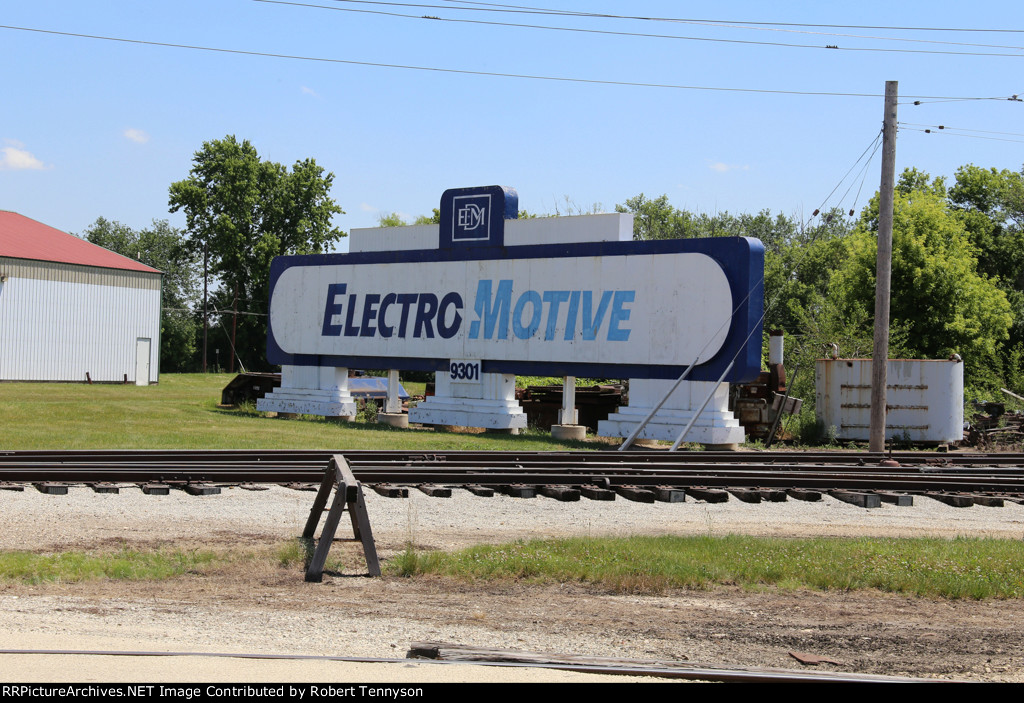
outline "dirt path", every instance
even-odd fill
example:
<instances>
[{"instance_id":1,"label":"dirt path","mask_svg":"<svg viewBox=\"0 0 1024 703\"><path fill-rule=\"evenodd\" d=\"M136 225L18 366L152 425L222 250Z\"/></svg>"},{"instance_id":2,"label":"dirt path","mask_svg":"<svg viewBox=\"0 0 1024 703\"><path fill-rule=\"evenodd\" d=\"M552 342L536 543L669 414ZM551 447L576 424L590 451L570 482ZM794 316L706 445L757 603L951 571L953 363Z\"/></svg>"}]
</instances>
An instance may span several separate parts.
<instances>
[{"instance_id":1,"label":"dirt path","mask_svg":"<svg viewBox=\"0 0 1024 703\"><path fill-rule=\"evenodd\" d=\"M818 668L846 672L1007 681L1024 681L1024 604L1017 601L980 603L907 598L874 593L750 593L730 588L652 596L611 595L577 587L468 585L433 579L334 577L320 585L303 584L294 571L272 574L184 578L161 584L98 583L40 588L5 587L0 595L1 634L6 647L231 652L402 658L411 641L436 640L487 647L626 658L684 660L694 663L800 669L791 652L810 653L836 661Z\"/></svg>"}]
</instances>

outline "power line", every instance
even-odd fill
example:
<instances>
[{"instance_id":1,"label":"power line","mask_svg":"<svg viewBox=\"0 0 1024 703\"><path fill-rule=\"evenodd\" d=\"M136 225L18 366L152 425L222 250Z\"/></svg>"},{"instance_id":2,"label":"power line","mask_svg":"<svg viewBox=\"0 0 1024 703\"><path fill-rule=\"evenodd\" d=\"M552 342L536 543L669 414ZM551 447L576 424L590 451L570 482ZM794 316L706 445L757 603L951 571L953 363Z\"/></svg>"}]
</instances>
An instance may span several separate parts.
<instances>
[{"instance_id":1,"label":"power line","mask_svg":"<svg viewBox=\"0 0 1024 703\"><path fill-rule=\"evenodd\" d=\"M764 26L886 30L905 31L1008 33L1024 33L1024 29L941 27L865 25L780 22L749 20L738 20L620 15L608 13L600 13L482 2L472 2L468 0L445 0L449 5L442 5L419 3L385 2L381 0L332 0L353 4L405 7L415 7L427 9L456 9L451 6L458 3L460 10L486 12L549 15L607 19L706 24L714 23L730 25L760 25Z\"/></svg>"},{"instance_id":2,"label":"power line","mask_svg":"<svg viewBox=\"0 0 1024 703\"><path fill-rule=\"evenodd\" d=\"M869 166L882 143L882 133L880 129L879 131L853 164L848 170L839 180L833 189L825 198L812 215L812 219L818 213L825 208L825 205L832 196L863 160L864 162L859 172L862 176L861 181L862 186ZM840 204L846 197L856 181L856 177L851 182L839 200ZM864 158L870 150L870 157ZM859 188L857 197L859 200L860 190Z\"/></svg>"},{"instance_id":3,"label":"power line","mask_svg":"<svg viewBox=\"0 0 1024 703\"><path fill-rule=\"evenodd\" d=\"M968 132L986 134L994 134L1008 136L1019 136L1024 137L1024 133L1015 133L961 128L943 125L932 125L915 123L899 122L899 124L914 127L924 127L939 130L943 130L947 129L962 132Z\"/></svg>"},{"instance_id":4,"label":"power line","mask_svg":"<svg viewBox=\"0 0 1024 703\"><path fill-rule=\"evenodd\" d=\"M908 105L919 106L923 104L929 104L960 101L963 98L920 98L920 96L908 96L906 97L918 99L903 101L899 102L899 105ZM1024 102L1017 94L1014 94L1003 98L995 98L1001 100L1005 100L1015 102Z\"/></svg>"},{"instance_id":5,"label":"power line","mask_svg":"<svg viewBox=\"0 0 1024 703\"><path fill-rule=\"evenodd\" d=\"M907 127L907 131L913 131L931 134L945 134L945 135L979 139L1018 143L1024 143L1024 140L1003 138L999 137L989 137L973 134L965 134L956 132L942 131L925 128L924 129Z\"/></svg>"},{"instance_id":6,"label":"power line","mask_svg":"<svg viewBox=\"0 0 1024 703\"><path fill-rule=\"evenodd\" d=\"M496 72L387 63L275 53L163 42L5 25L0 25L0 29L132 44L240 55L349 65L492 77L498 77L598 85L721 92L809 96L874 98L884 97L876 93L857 93L833 91L813 91L705 86L596 79L503 72ZM949 100L954 101L977 100L1004 100L1004 97L930 96L911 96L904 97L925 100Z\"/></svg>"},{"instance_id":7,"label":"power line","mask_svg":"<svg viewBox=\"0 0 1024 703\"><path fill-rule=\"evenodd\" d=\"M1011 48L1022 49L1022 47L905 38L853 35L838 33L812 31L805 29L787 29L787 27L801 27L847 29L871 29L913 31L934 31L1022 33L1024 30L944 28L900 27L848 25L761 22L750 20L714 20L675 18L659 18L637 17L590 13L479 2L470 2L466 0L446 0L447 2L460 5L459 10L470 11L514 12L557 16L562 15L590 18L628 19L683 23L705 26L715 26L730 27L763 31L779 31L895 41L917 42L998 48ZM390 5L395 3L372 2L368 0L334 0L338 2L363 2L369 4L385 4ZM483 5L488 7L470 7L466 5ZM509 8L504 10L490 8Z\"/></svg>"},{"instance_id":8,"label":"power line","mask_svg":"<svg viewBox=\"0 0 1024 703\"><path fill-rule=\"evenodd\" d=\"M882 138L876 142L874 149L869 157L862 166L860 173L861 178L857 193L853 201L855 205L859 200L865 182L869 167L876 153L882 146ZM853 183L852 181L841 198L840 202L844 201L849 192L852 188ZM848 214L852 217L854 213L854 208L852 206Z\"/></svg>"},{"instance_id":9,"label":"power line","mask_svg":"<svg viewBox=\"0 0 1024 703\"><path fill-rule=\"evenodd\" d=\"M861 39L867 39L881 41L916 43L1003 49L1015 49L1019 51L1024 51L1024 47L1012 45L1003 45L948 41L925 39L918 39L906 37L892 37L820 31L807 29L796 29L777 27L764 27L748 25L726 25L710 22L697 22L697 26L724 27L762 31L778 32Z\"/></svg>"},{"instance_id":10,"label":"power line","mask_svg":"<svg viewBox=\"0 0 1024 703\"><path fill-rule=\"evenodd\" d=\"M533 29L589 34L688 41L788 48L795 48L852 52L908 53L915 54L1023 58L1023 53L972 52L943 50L867 47L843 47L836 45L806 44L706 37L628 32L620 31L505 22L398 13L386 11L327 6L286 0L253 0L257 2L353 13L370 14L453 23ZM360 1L358 0L334 0L338 2ZM1007 47L1017 49L1024 52L1024 47ZM397 3L378 3L390 6Z\"/></svg>"},{"instance_id":11,"label":"power line","mask_svg":"<svg viewBox=\"0 0 1024 703\"><path fill-rule=\"evenodd\" d=\"M228 316L235 315L240 315L260 317L267 317L269 313L263 313L240 311L227 310L221 311L211 302L212 309L208 313L214 315ZM191 308L161 307L162 311L176 311L194 313L198 310Z\"/></svg>"}]
</instances>

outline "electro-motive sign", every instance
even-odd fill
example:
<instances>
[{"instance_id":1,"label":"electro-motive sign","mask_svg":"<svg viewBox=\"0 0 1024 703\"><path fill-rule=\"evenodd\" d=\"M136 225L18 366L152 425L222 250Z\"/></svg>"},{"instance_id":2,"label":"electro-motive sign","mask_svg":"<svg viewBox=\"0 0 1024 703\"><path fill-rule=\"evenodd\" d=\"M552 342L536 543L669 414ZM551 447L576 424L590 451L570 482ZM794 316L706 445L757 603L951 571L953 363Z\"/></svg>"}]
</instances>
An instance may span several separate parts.
<instances>
[{"instance_id":1,"label":"electro-motive sign","mask_svg":"<svg viewBox=\"0 0 1024 703\"><path fill-rule=\"evenodd\" d=\"M451 370L454 378L470 382L479 372L612 377L675 378L693 361L697 361L691 380L717 380L730 361L738 356L730 381L755 378L760 369L763 248L758 240L743 238L702 239L522 246L472 246L410 251L278 257L272 265L268 358L270 363L412 370ZM459 230L447 239L451 246L470 239L488 223L482 202L456 201Z\"/></svg>"}]
</instances>

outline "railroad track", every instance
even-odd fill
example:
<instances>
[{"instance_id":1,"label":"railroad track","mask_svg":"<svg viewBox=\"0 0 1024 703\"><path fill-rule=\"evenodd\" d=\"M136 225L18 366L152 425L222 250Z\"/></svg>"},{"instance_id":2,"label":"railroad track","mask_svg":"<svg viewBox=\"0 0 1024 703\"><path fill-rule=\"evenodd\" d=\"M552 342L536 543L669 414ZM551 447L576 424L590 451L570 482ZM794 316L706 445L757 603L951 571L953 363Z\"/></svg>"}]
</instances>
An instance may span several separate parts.
<instances>
[{"instance_id":1,"label":"railroad track","mask_svg":"<svg viewBox=\"0 0 1024 703\"><path fill-rule=\"evenodd\" d=\"M69 451L0 451L0 488L31 484L159 484L183 487L204 484L318 484L332 453L343 454L356 479L385 495L402 495L402 488L416 487L434 495L444 495L443 488L462 487L483 496L496 491L527 497L540 493L562 500L626 498L643 502L684 500L686 496L706 500L725 500L731 496L754 503L762 500L815 499L814 494L866 493L893 503L892 495L931 495L954 505L997 504L1004 500L1024 502L1024 455L945 452L894 452L886 455L851 452L684 452L646 451L546 452L410 451L232 450L73 450Z\"/></svg>"}]
</instances>

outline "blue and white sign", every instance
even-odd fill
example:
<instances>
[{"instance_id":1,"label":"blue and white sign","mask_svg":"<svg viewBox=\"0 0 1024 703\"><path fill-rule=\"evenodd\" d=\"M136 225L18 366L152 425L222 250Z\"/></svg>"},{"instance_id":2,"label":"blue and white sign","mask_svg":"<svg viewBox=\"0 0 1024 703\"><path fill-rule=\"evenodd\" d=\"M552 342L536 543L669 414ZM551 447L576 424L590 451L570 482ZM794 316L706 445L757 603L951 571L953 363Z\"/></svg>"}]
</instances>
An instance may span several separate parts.
<instances>
[{"instance_id":1,"label":"blue and white sign","mask_svg":"<svg viewBox=\"0 0 1024 703\"><path fill-rule=\"evenodd\" d=\"M474 247L488 246L497 247L504 245L504 223L506 219L516 219L518 212L518 195L514 189L500 186L450 189L442 194L440 206L440 247L445 249L469 246Z\"/></svg>"},{"instance_id":2,"label":"blue and white sign","mask_svg":"<svg viewBox=\"0 0 1024 703\"><path fill-rule=\"evenodd\" d=\"M470 246L472 233L494 221L493 212L477 212L493 205L469 193L451 191L439 231L441 249L279 257L272 263L268 360L277 364L444 371L467 383L483 373L502 373L675 379L696 359L692 380L716 380L735 355L740 355L728 381L750 380L760 371L763 248L759 240L743 238L610 242L497 247L490 238L482 246ZM445 230L452 234L446 247Z\"/></svg>"}]
</instances>

